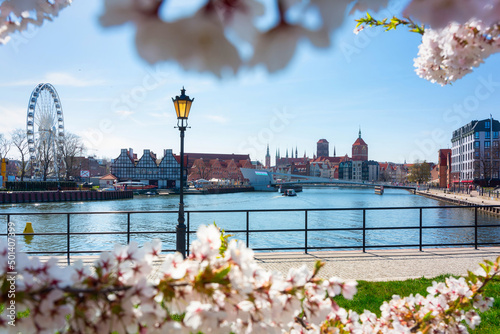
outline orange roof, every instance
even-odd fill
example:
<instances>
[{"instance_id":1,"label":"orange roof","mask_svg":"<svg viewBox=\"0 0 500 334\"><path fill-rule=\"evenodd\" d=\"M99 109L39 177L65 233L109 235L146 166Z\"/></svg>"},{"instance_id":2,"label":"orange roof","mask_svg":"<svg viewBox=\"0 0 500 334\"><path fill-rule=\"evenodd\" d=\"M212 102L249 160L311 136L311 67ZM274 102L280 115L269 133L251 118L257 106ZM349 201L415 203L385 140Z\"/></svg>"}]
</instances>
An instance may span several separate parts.
<instances>
[{"instance_id":1,"label":"orange roof","mask_svg":"<svg viewBox=\"0 0 500 334\"><path fill-rule=\"evenodd\" d=\"M367 145L362 138L359 137L354 143L353 146L362 145L366 145L367 147Z\"/></svg>"},{"instance_id":2,"label":"orange roof","mask_svg":"<svg viewBox=\"0 0 500 334\"><path fill-rule=\"evenodd\" d=\"M119 179L115 176L111 174L108 174L100 178L100 180L115 180Z\"/></svg>"}]
</instances>

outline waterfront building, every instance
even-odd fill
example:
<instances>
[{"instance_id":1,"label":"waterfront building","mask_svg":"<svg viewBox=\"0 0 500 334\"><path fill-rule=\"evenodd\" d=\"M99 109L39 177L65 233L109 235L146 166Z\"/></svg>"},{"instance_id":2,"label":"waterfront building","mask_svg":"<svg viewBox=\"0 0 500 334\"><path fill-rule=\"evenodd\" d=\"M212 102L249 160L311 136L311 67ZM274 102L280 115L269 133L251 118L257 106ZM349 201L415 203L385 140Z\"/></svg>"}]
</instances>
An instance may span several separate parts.
<instances>
[{"instance_id":1,"label":"waterfront building","mask_svg":"<svg viewBox=\"0 0 500 334\"><path fill-rule=\"evenodd\" d=\"M361 176L361 180L373 182L378 181L379 177L380 169L378 162L371 160L366 160L368 161L363 161L361 168L362 175Z\"/></svg>"},{"instance_id":2,"label":"waterfront building","mask_svg":"<svg viewBox=\"0 0 500 334\"><path fill-rule=\"evenodd\" d=\"M363 161L345 160L340 163L338 169L338 180L345 180L361 182L365 181L374 182L379 180L380 168L379 163L372 160L368 161Z\"/></svg>"},{"instance_id":3,"label":"waterfront building","mask_svg":"<svg viewBox=\"0 0 500 334\"><path fill-rule=\"evenodd\" d=\"M321 156L328 157L329 155L329 142L325 139L320 139L317 143L317 157L323 157Z\"/></svg>"},{"instance_id":4,"label":"waterfront building","mask_svg":"<svg viewBox=\"0 0 500 334\"><path fill-rule=\"evenodd\" d=\"M437 180L437 185L441 188L450 188L452 181L452 159L451 157L452 153L452 149L440 149L438 152L438 163L433 170L435 170L435 175L433 175L433 180Z\"/></svg>"},{"instance_id":5,"label":"waterfront building","mask_svg":"<svg viewBox=\"0 0 500 334\"><path fill-rule=\"evenodd\" d=\"M105 161L101 160L98 160L93 157L89 156L90 157L73 157L71 165L72 169L66 174L77 179L82 176L82 171L88 171L91 177L105 176L108 172L108 167Z\"/></svg>"},{"instance_id":6,"label":"waterfront building","mask_svg":"<svg viewBox=\"0 0 500 334\"><path fill-rule=\"evenodd\" d=\"M328 157L322 156L312 160L311 163L311 170L310 175L314 176L325 175L321 177L338 178L338 169L341 162L351 159L346 155L345 157Z\"/></svg>"},{"instance_id":7,"label":"waterfront building","mask_svg":"<svg viewBox=\"0 0 500 334\"><path fill-rule=\"evenodd\" d=\"M329 160L325 160L317 161L319 158L317 159L312 161L310 164L309 176L319 177L326 178L331 178L332 176L331 174L332 168L331 164Z\"/></svg>"},{"instance_id":8,"label":"waterfront building","mask_svg":"<svg viewBox=\"0 0 500 334\"><path fill-rule=\"evenodd\" d=\"M476 182L487 186L492 182L495 184L499 183L500 163L499 150L500 152L499 142L500 122L490 117L489 119L479 120L474 120L454 131L452 135L451 162L451 167L452 173L458 173L458 180L455 182L468 183Z\"/></svg>"},{"instance_id":9,"label":"waterfront building","mask_svg":"<svg viewBox=\"0 0 500 334\"><path fill-rule=\"evenodd\" d=\"M352 156L350 160L345 159L339 163L338 179L355 181L359 182L366 181L377 181L379 178L380 167L378 162L368 160L368 146L361 136L361 130L359 130L358 137L352 146Z\"/></svg>"},{"instance_id":10,"label":"waterfront building","mask_svg":"<svg viewBox=\"0 0 500 334\"><path fill-rule=\"evenodd\" d=\"M238 162L247 160L251 161L249 154L233 154L208 153L184 153L187 158L187 165L188 169L192 167L193 163L198 159L203 159L204 161L208 161L217 159L221 161L233 160Z\"/></svg>"},{"instance_id":11,"label":"waterfront building","mask_svg":"<svg viewBox=\"0 0 500 334\"><path fill-rule=\"evenodd\" d=\"M353 164L352 160L347 160L345 161L344 161L339 164L338 179L341 180L352 180L353 178Z\"/></svg>"},{"instance_id":12,"label":"waterfront building","mask_svg":"<svg viewBox=\"0 0 500 334\"><path fill-rule=\"evenodd\" d=\"M118 178L115 176L111 174L107 174L99 179L99 187L100 189L107 188L112 188L115 183L118 182Z\"/></svg>"},{"instance_id":13,"label":"waterfront building","mask_svg":"<svg viewBox=\"0 0 500 334\"><path fill-rule=\"evenodd\" d=\"M135 181L142 182L149 185L155 185L159 188L172 188L179 184L180 176L180 170L179 157L174 156L171 149L164 150L164 155L162 159L158 160L155 154L148 149L145 149L142 157L138 160L136 154L134 154L132 149L122 149L118 158L114 160L111 166L111 174L117 177L119 182L124 181Z\"/></svg>"},{"instance_id":14,"label":"waterfront building","mask_svg":"<svg viewBox=\"0 0 500 334\"><path fill-rule=\"evenodd\" d=\"M249 160L245 160L235 161L234 159L228 160L211 159L207 160L202 158L195 160L189 171L188 181L194 181L202 179L207 180L216 179L229 181L233 183L240 183L244 181L244 178L239 168L248 168L257 169L255 165Z\"/></svg>"}]
</instances>

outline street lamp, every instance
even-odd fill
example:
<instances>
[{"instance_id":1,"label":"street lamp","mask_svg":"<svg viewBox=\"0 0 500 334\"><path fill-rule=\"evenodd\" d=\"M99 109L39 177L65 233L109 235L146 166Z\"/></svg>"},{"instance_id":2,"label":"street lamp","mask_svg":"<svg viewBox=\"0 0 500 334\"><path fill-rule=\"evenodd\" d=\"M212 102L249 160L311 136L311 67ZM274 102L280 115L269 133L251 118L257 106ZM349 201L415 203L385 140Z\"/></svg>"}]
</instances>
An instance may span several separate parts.
<instances>
[{"instance_id":1,"label":"street lamp","mask_svg":"<svg viewBox=\"0 0 500 334\"><path fill-rule=\"evenodd\" d=\"M180 96L176 96L175 99L172 98L178 119L177 126L180 132L180 196L178 220L178 224L176 227L176 251L180 252L185 259L186 251L186 228L184 216L183 187L184 189L184 133L187 127L187 122L192 103L194 100L185 95L185 90L183 86Z\"/></svg>"}]
</instances>

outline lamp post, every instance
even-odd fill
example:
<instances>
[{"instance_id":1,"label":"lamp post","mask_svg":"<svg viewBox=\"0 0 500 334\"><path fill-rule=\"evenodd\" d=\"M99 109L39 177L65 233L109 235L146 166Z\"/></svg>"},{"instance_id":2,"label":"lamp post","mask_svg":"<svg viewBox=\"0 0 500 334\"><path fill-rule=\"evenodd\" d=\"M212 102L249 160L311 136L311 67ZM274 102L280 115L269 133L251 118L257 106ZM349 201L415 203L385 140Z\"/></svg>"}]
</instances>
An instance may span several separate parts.
<instances>
[{"instance_id":1,"label":"lamp post","mask_svg":"<svg viewBox=\"0 0 500 334\"><path fill-rule=\"evenodd\" d=\"M177 126L180 132L180 200L179 205L178 224L176 227L176 251L180 252L185 259L186 251L186 228L184 216L183 187L184 189L184 133L187 128L187 122L191 106L191 105L194 100L185 95L185 90L183 86L180 96L176 96L175 99L172 98L178 119Z\"/></svg>"}]
</instances>

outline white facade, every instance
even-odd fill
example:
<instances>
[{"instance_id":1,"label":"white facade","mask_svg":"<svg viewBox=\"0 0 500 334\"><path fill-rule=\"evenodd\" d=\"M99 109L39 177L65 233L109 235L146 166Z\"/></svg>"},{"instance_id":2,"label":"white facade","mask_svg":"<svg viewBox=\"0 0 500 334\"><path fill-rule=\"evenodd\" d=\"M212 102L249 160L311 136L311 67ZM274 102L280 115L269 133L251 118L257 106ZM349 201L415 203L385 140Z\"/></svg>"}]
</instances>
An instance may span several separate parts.
<instances>
[{"instance_id":1,"label":"white facade","mask_svg":"<svg viewBox=\"0 0 500 334\"><path fill-rule=\"evenodd\" d=\"M362 169L363 161L352 161L352 180L355 181L361 182L362 180Z\"/></svg>"},{"instance_id":2,"label":"white facade","mask_svg":"<svg viewBox=\"0 0 500 334\"><path fill-rule=\"evenodd\" d=\"M473 121L454 131L452 139L452 151L451 155L452 161L451 165L452 173L458 173L460 181L471 181L475 179L483 179L488 178L498 179L500 170L499 161L499 137L500 123L492 118L479 121Z\"/></svg>"}]
</instances>

